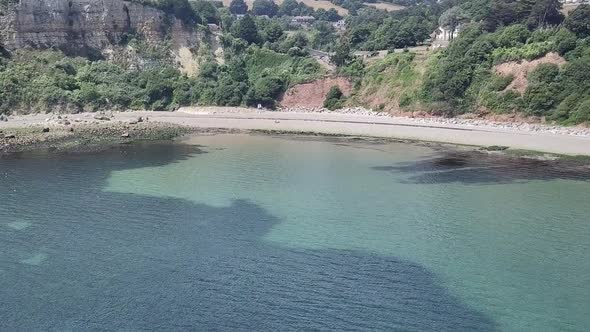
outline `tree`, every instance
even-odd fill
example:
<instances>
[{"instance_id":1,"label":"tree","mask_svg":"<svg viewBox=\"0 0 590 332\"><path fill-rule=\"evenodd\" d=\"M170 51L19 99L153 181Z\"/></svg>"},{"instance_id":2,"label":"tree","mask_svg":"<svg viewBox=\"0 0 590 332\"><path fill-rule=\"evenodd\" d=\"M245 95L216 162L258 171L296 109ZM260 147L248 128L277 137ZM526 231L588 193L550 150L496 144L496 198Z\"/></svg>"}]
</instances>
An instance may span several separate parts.
<instances>
[{"instance_id":1,"label":"tree","mask_svg":"<svg viewBox=\"0 0 590 332\"><path fill-rule=\"evenodd\" d=\"M229 6L229 9L232 14L237 15L242 15L246 14L248 10L248 6L244 0L232 0Z\"/></svg>"},{"instance_id":2,"label":"tree","mask_svg":"<svg viewBox=\"0 0 590 332\"><path fill-rule=\"evenodd\" d=\"M280 16L296 16L297 12L299 8L299 3L295 0L284 0L279 7L279 11L278 12Z\"/></svg>"},{"instance_id":3,"label":"tree","mask_svg":"<svg viewBox=\"0 0 590 332\"><path fill-rule=\"evenodd\" d=\"M250 15L246 14L243 18L234 24L232 28L233 32L232 34L236 37L244 40L249 44L257 43L260 42L260 38L255 21Z\"/></svg>"},{"instance_id":4,"label":"tree","mask_svg":"<svg viewBox=\"0 0 590 332\"><path fill-rule=\"evenodd\" d=\"M569 17L566 19L565 24L566 28L575 33L578 37L583 38L590 36L590 5L583 4L570 13Z\"/></svg>"},{"instance_id":5,"label":"tree","mask_svg":"<svg viewBox=\"0 0 590 332\"><path fill-rule=\"evenodd\" d=\"M459 25L469 21L469 15L460 7L456 6L451 8L446 11L440 16L439 21L440 26L444 27L449 29L451 33L451 39L453 39L453 35Z\"/></svg>"},{"instance_id":6,"label":"tree","mask_svg":"<svg viewBox=\"0 0 590 332\"><path fill-rule=\"evenodd\" d=\"M560 0L538 0L533 6L530 14L527 20L527 24L530 28L534 28L541 27L547 25L558 25L563 21L564 17L560 11L562 6Z\"/></svg>"},{"instance_id":7,"label":"tree","mask_svg":"<svg viewBox=\"0 0 590 332\"><path fill-rule=\"evenodd\" d=\"M312 47L316 49L329 49L332 44L336 41L336 35L334 29L329 23L320 21L314 24L314 31L311 39L312 43Z\"/></svg>"},{"instance_id":8,"label":"tree","mask_svg":"<svg viewBox=\"0 0 590 332\"><path fill-rule=\"evenodd\" d=\"M284 32L281 26L277 21L274 20L264 27L264 30L265 40L272 43L277 41L283 36Z\"/></svg>"},{"instance_id":9,"label":"tree","mask_svg":"<svg viewBox=\"0 0 590 332\"><path fill-rule=\"evenodd\" d=\"M186 24L191 24L200 23L199 18L191 6L188 0L161 0L156 3L156 7L160 9L165 12L173 15L182 21Z\"/></svg>"},{"instance_id":10,"label":"tree","mask_svg":"<svg viewBox=\"0 0 590 332\"><path fill-rule=\"evenodd\" d=\"M351 59L350 54L350 46L348 42L344 41L341 40L337 45L335 48L335 52L333 56L332 54L331 60L335 65L340 67L344 65Z\"/></svg>"},{"instance_id":11,"label":"tree","mask_svg":"<svg viewBox=\"0 0 590 332\"><path fill-rule=\"evenodd\" d=\"M255 0L253 4L252 13L257 16L266 15L270 17L274 17L278 12L279 8L275 2L271 0Z\"/></svg>"},{"instance_id":12,"label":"tree","mask_svg":"<svg viewBox=\"0 0 590 332\"><path fill-rule=\"evenodd\" d=\"M210 23L219 24L219 18L218 13L216 8L211 1L197 0L199 1L191 1L192 10L200 16L202 22L206 23Z\"/></svg>"}]
</instances>

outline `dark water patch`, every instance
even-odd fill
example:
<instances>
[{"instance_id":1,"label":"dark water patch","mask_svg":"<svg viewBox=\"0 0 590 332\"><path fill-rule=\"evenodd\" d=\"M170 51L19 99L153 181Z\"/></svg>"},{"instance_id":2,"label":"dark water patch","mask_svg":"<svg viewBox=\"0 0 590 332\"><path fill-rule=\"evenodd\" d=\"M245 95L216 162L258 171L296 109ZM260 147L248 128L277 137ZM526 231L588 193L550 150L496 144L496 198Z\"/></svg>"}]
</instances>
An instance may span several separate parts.
<instances>
[{"instance_id":1,"label":"dark water patch","mask_svg":"<svg viewBox=\"0 0 590 332\"><path fill-rule=\"evenodd\" d=\"M217 207L176 199L107 192L101 190L110 173L115 170L163 165L197 155L201 150L170 144L125 147L96 156L74 155L64 158L11 159L0 163L0 173L9 174L2 179L0 220L5 221L18 217L26 219L31 226L19 230L0 226L0 330L242 330L246 331L307 330L414 330L419 331L496 330L495 322L448 292L433 273L419 264L395 258L354 251L324 250L293 250L271 245L262 239L280 220L261 207L245 200L237 200L227 207Z\"/></svg>"},{"instance_id":2,"label":"dark water patch","mask_svg":"<svg viewBox=\"0 0 590 332\"><path fill-rule=\"evenodd\" d=\"M395 173L411 174L407 181L411 183L427 184L432 183L451 183L455 182L467 184L499 184L520 181L565 179L566 180L590 181L590 163L583 160L568 159L556 160L546 160L531 158L521 158L478 152L453 152L447 151L422 160L401 163L389 166L376 166L371 169Z\"/></svg>"}]
</instances>

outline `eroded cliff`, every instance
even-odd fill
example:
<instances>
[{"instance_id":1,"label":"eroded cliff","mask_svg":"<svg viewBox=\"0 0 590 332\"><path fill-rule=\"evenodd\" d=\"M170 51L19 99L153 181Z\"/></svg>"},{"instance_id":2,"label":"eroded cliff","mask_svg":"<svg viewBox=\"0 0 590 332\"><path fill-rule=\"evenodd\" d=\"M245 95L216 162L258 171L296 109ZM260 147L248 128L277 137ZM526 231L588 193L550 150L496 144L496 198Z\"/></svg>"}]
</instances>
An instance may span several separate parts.
<instances>
[{"instance_id":1,"label":"eroded cliff","mask_svg":"<svg viewBox=\"0 0 590 332\"><path fill-rule=\"evenodd\" d=\"M185 25L178 19L155 8L128 1L118 0L3 0L6 8L0 12L0 43L4 49L10 52L22 48L57 48L69 53L102 52L107 49L125 42L131 36L139 36L146 41L155 43L169 40L173 50L198 47L201 37L194 27Z\"/></svg>"}]
</instances>

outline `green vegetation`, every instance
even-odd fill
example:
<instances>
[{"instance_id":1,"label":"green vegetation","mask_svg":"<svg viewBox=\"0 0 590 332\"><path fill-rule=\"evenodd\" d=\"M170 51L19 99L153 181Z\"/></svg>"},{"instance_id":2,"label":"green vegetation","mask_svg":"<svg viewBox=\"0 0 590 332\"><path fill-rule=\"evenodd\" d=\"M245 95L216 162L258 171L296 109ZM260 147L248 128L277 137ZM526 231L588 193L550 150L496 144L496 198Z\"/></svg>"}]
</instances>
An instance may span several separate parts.
<instances>
[{"instance_id":1,"label":"green vegetation","mask_svg":"<svg viewBox=\"0 0 590 332\"><path fill-rule=\"evenodd\" d=\"M345 99L343 94L339 87L337 86L332 86L329 91L323 104L324 107L330 110L334 110L342 107L344 103Z\"/></svg>"},{"instance_id":2,"label":"green vegetation","mask_svg":"<svg viewBox=\"0 0 590 332\"><path fill-rule=\"evenodd\" d=\"M423 71L426 65L425 58L418 58L415 54L407 52L407 53L388 54L384 59L375 62L361 70L357 70L357 75L354 79L357 81L356 88L350 102L354 104L360 104L377 109L381 111L396 111L402 109L410 110L415 108L420 103L419 98L420 89L423 77Z\"/></svg>"},{"instance_id":3,"label":"green vegetation","mask_svg":"<svg viewBox=\"0 0 590 332\"><path fill-rule=\"evenodd\" d=\"M274 101L289 85L315 78L321 71L318 65L311 59L291 56L253 46L246 49L243 55L231 57L225 65L218 65L212 61L206 61L197 77L189 77L163 62L151 68L127 69L120 65L103 60L93 61L82 58L69 58L56 51L17 52L10 61L4 61L0 66L0 113L7 113L13 110L19 110L31 112L46 112L59 109L70 111L112 109L129 109L169 110L185 105L197 104L210 105L255 105L260 104L274 108Z\"/></svg>"},{"instance_id":4,"label":"green vegetation","mask_svg":"<svg viewBox=\"0 0 590 332\"><path fill-rule=\"evenodd\" d=\"M487 30L484 24L470 24L447 49L437 55L425 78L422 94L422 99L431 105L436 105L437 111L453 114L471 111L485 110L498 113L519 112L531 115L542 116L567 124L589 121L587 109L590 99L590 83L588 73L590 69L590 43L583 28L586 16L578 14L578 11L586 12L589 6L579 6L568 19L565 27L557 27L551 25L557 19L549 17L542 27L530 29L544 23L533 20L536 24L531 24L531 16L517 20L511 25L492 31ZM556 64L542 64L528 74L526 91L522 95L516 90L505 90L514 77L502 77L494 74L493 65L510 61L531 60L543 57L550 52L558 53L566 59L567 63L560 67ZM576 27L571 32L567 27Z\"/></svg>"},{"instance_id":5,"label":"green vegetation","mask_svg":"<svg viewBox=\"0 0 590 332\"><path fill-rule=\"evenodd\" d=\"M566 18L561 13L561 3L556 0L444 0L439 2L416 0L390 0L408 7L394 13L365 6L361 0L332 0L350 11L344 31L336 31L331 22L342 19L335 10L315 10L295 0L285 0L279 5L269 0L255 0L250 10L243 0L233 0L228 8L221 8L218 2L179 0L132 0L158 8L211 37L204 24L217 23L222 29L219 39L224 51L223 59L215 58L206 46L199 50L199 72L190 77L178 71L168 41L158 44L146 42L140 34L130 31L118 47L130 49L137 53L134 59L123 61L65 57L57 51L16 52L9 56L0 57L0 112L23 111L126 109L170 110L185 105L241 105L275 107L276 100L290 86L318 78L324 74L322 67L309 56L310 48L332 52L331 60L337 67L337 73L353 80L355 88L351 97L344 100L337 88L332 89L324 105L331 110L346 104L360 104L381 110L423 111L450 116L468 112L516 113L541 117L565 124L590 122L590 5L581 5ZM406 48L425 44L438 26L461 31L446 49L418 54L408 52ZM564 58L554 63L544 63L529 72L527 78L499 74L496 66L509 62L518 67L521 61L535 61L553 52ZM386 58L368 63L352 55L359 50L371 52L391 50ZM314 24L292 23L292 16L315 16Z\"/></svg>"},{"instance_id":6,"label":"green vegetation","mask_svg":"<svg viewBox=\"0 0 590 332\"><path fill-rule=\"evenodd\" d=\"M201 23L199 16L195 12L191 6L189 0L131 0L131 1L154 7L174 16L182 21L186 24L190 24Z\"/></svg>"}]
</instances>

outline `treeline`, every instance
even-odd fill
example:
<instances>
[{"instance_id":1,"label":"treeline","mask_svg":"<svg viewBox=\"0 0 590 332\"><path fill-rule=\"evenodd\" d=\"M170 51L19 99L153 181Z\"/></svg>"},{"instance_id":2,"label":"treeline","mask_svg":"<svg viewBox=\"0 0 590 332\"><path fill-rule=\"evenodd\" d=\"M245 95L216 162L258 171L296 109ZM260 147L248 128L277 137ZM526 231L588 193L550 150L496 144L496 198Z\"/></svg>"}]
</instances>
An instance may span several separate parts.
<instances>
[{"instance_id":1,"label":"treeline","mask_svg":"<svg viewBox=\"0 0 590 332\"><path fill-rule=\"evenodd\" d=\"M244 15L248 13L258 16L267 16L271 18L276 17L291 16L311 16L318 20L329 21L333 22L342 19L342 18L335 9L331 8L327 10L322 8L315 10L301 2L294 0L285 0L278 5L272 0L255 0L251 8L248 7L244 0L232 0L229 6L229 10L232 14L239 15Z\"/></svg>"},{"instance_id":2,"label":"treeline","mask_svg":"<svg viewBox=\"0 0 590 332\"><path fill-rule=\"evenodd\" d=\"M132 2L136 2L145 5L154 7L163 11L168 14L172 15L184 22L186 24L192 24L201 23L201 20L199 16L193 9L193 8L188 0L131 0Z\"/></svg>"},{"instance_id":3,"label":"treeline","mask_svg":"<svg viewBox=\"0 0 590 332\"><path fill-rule=\"evenodd\" d=\"M116 55L113 60L66 57L61 52L50 50L42 51L22 50L4 57L0 56L0 113L18 112L44 112L60 110L69 112L117 109L172 110L184 105L198 105L263 106L273 108L278 98L290 85L314 79L324 74L321 66L307 54L306 48L312 43L327 42L315 33L307 34L301 32L288 35L285 31L288 27L287 21L279 18L267 19L246 15L241 19L231 15L227 9L215 7L213 3L206 1L190 1L190 10L184 6L182 0L162 1L149 0L150 4L175 15L196 15L197 21L205 23L220 23L224 28L220 41L225 49L223 59L216 59L206 45L198 45L200 66L198 75L190 77L180 72L169 44L165 42L158 44L146 42L140 34L130 34L120 48L132 50L134 55L128 59L119 59ZM187 12L176 13L180 8Z\"/></svg>"},{"instance_id":4,"label":"treeline","mask_svg":"<svg viewBox=\"0 0 590 332\"><path fill-rule=\"evenodd\" d=\"M140 70L125 68L118 64L102 60L92 61L82 58L70 58L57 51L25 51L16 53L11 60L0 61L0 113L9 113L13 111L36 112L62 111L71 112L107 109L125 109L170 110L187 105L238 105L274 107L275 101L288 85L315 78L323 72L312 59L281 54L251 45L239 56L231 57L225 65L219 65L213 60L204 63L197 77L188 77L172 66L164 64Z\"/></svg>"},{"instance_id":5,"label":"treeline","mask_svg":"<svg viewBox=\"0 0 590 332\"><path fill-rule=\"evenodd\" d=\"M409 47L418 45L427 40L438 25L438 18L442 12L444 7L436 4L431 6L419 6L413 7L400 11L390 13L372 8L364 8L358 11L357 15L349 18L345 42L349 43L351 48L370 51L375 50L388 50Z\"/></svg>"}]
</instances>

